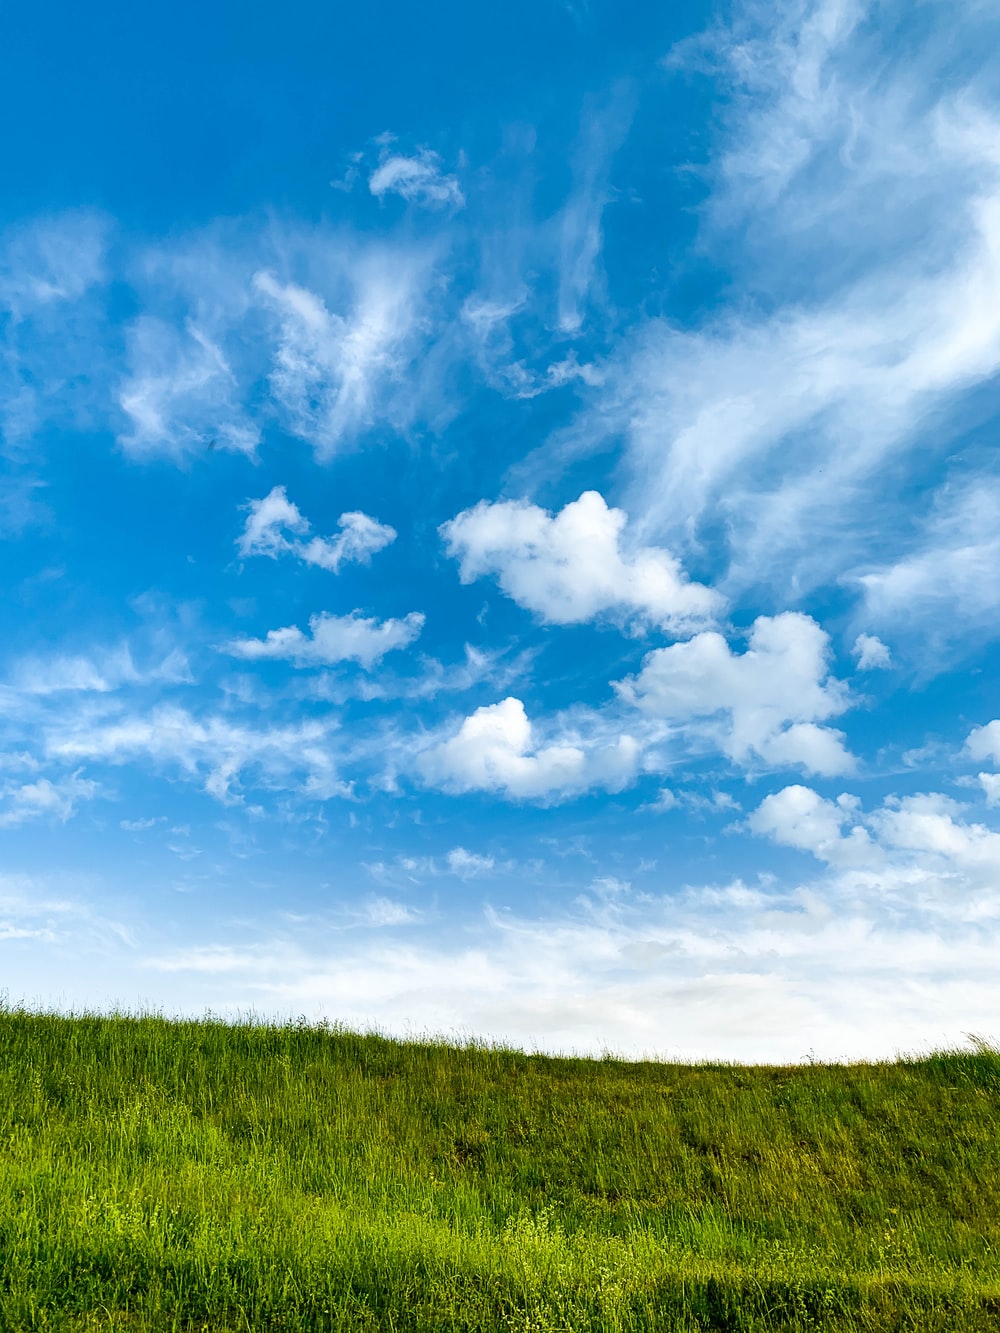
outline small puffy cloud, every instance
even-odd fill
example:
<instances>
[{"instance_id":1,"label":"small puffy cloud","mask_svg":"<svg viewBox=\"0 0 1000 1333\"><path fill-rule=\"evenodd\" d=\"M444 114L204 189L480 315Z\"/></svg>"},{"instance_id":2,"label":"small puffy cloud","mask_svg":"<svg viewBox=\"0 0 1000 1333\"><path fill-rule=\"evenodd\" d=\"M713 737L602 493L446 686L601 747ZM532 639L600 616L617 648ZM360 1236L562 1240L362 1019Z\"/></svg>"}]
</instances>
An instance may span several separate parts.
<instances>
[{"instance_id":1,"label":"small puffy cloud","mask_svg":"<svg viewBox=\"0 0 1000 1333\"><path fill-rule=\"evenodd\" d=\"M250 501L247 506L249 512L243 532L237 541L238 552L245 557L260 555L276 558L283 553L292 553L305 562L337 573L342 563L368 563L373 555L393 542L398 534L394 529L359 511L344 512L338 520L339 534L329 539L314 536L308 540L291 540L287 534L292 533L304 538L312 526L288 497L284 486L275 486L264 499Z\"/></svg>"},{"instance_id":2,"label":"small puffy cloud","mask_svg":"<svg viewBox=\"0 0 1000 1333\"><path fill-rule=\"evenodd\" d=\"M602 615L676 631L712 622L724 603L718 592L688 580L676 559L664 549L653 547L623 549L622 540L628 519L623 510L609 509L600 493L589 491L554 515L527 501L481 502L440 527L450 555L460 561L460 576L463 583L494 574L506 595L550 624L582 623Z\"/></svg>"},{"instance_id":3,"label":"small puffy cloud","mask_svg":"<svg viewBox=\"0 0 1000 1333\"><path fill-rule=\"evenodd\" d=\"M857 660L858 670L888 669L891 665L891 657L889 648L876 636L864 633L857 635L852 651Z\"/></svg>"},{"instance_id":4,"label":"small puffy cloud","mask_svg":"<svg viewBox=\"0 0 1000 1333\"><path fill-rule=\"evenodd\" d=\"M659 790L655 799L642 807L645 811L663 813L674 809L680 804L677 796L670 788L664 787Z\"/></svg>"},{"instance_id":5,"label":"small puffy cloud","mask_svg":"<svg viewBox=\"0 0 1000 1333\"><path fill-rule=\"evenodd\" d=\"M239 553L245 557L262 555L274 558L281 554L295 548L286 535L286 531L302 534L309 532L310 525L293 502L289 500L284 486L275 486L263 499L249 501L247 505L249 512L243 532L237 542Z\"/></svg>"},{"instance_id":6,"label":"small puffy cloud","mask_svg":"<svg viewBox=\"0 0 1000 1333\"><path fill-rule=\"evenodd\" d=\"M372 194L380 198L389 193L396 193L409 202L416 202L432 208L462 208L465 200L456 176L443 173L439 156L430 150L422 150L412 156L397 153L385 155L380 164L369 177L369 188Z\"/></svg>"},{"instance_id":7,"label":"small puffy cloud","mask_svg":"<svg viewBox=\"0 0 1000 1333\"><path fill-rule=\"evenodd\" d=\"M857 810L857 801L844 794L836 802L820 797L813 789L800 785L792 785L766 797L748 819L750 831L780 844L809 852L821 860L842 865L872 860L874 849L868 832L859 825L853 825L847 835L843 831L845 823L852 820Z\"/></svg>"},{"instance_id":8,"label":"small puffy cloud","mask_svg":"<svg viewBox=\"0 0 1000 1333\"><path fill-rule=\"evenodd\" d=\"M968 737L965 746L966 753L975 760L991 762L995 767L1000 766L1000 720L994 720L984 726L974 728ZM982 772L977 775L987 803L991 806L1000 805L1000 774Z\"/></svg>"},{"instance_id":9,"label":"small puffy cloud","mask_svg":"<svg viewBox=\"0 0 1000 1333\"><path fill-rule=\"evenodd\" d=\"M33 819L48 816L64 823L71 817L80 801L92 799L98 790L98 783L80 777L79 771L56 782L45 778L20 786L8 788L3 792L3 807L0 811L0 827L12 827Z\"/></svg>"},{"instance_id":10,"label":"small puffy cloud","mask_svg":"<svg viewBox=\"0 0 1000 1333\"><path fill-rule=\"evenodd\" d=\"M925 857L995 888L1000 870L1000 834L980 824L966 823L960 817L963 808L950 798L938 793L926 793L903 798L890 798L868 820L880 842L892 852L902 852L909 856Z\"/></svg>"},{"instance_id":11,"label":"small puffy cloud","mask_svg":"<svg viewBox=\"0 0 1000 1333\"><path fill-rule=\"evenodd\" d=\"M356 610L345 617L322 612L310 618L308 635L294 625L269 631L264 640L250 639L235 640L228 647L229 653L248 660L289 659L299 666L327 665L344 661L355 661L368 670L389 652L406 647L419 637L425 621L423 613L413 612L402 618L382 621L364 617Z\"/></svg>"},{"instance_id":12,"label":"small puffy cloud","mask_svg":"<svg viewBox=\"0 0 1000 1333\"><path fill-rule=\"evenodd\" d=\"M989 760L996 766L1000 766L1000 720L994 720L983 726L975 727L970 733L966 741L965 748L970 757L977 760Z\"/></svg>"},{"instance_id":13,"label":"small puffy cloud","mask_svg":"<svg viewBox=\"0 0 1000 1333\"><path fill-rule=\"evenodd\" d=\"M470 852L460 846L449 851L445 859L449 872L461 879L469 879L489 872L494 868L495 862L493 856L485 856Z\"/></svg>"},{"instance_id":14,"label":"small puffy cloud","mask_svg":"<svg viewBox=\"0 0 1000 1333\"><path fill-rule=\"evenodd\" d=\"M396 540L397 533L392 527L381 523L361 511L350 511L341 515L338 522L341 532L331 540L315 537L301 547L298 552L303 560L336 573L343 562L369 563L371 556Z\"/></svg>"},{"instance_id":15,"label":"small puffy cloud","mask_svg":"<svg viewBox=\"0 0 1000 1333\"><path fill-rule=\"evenodd\" d=\"M773 617L759 616L752 628L746 653L735 655L720 633L708 630L687 641L648 653L638 674L614 684L622 699L650 716L703 735L735 762L746 765L755 757L769 764L796 766L827 776L850 771L854 761L843 745L842 735L821 723L849 707L849 694L844 684L828 676L829 637L808 615L786 613Z\"/></svg>"},{"instance_id":16,"label":"small puffy cloud","mask_svg":"<svg viewBox=\"0 0 1000 1333\"><path fill-rule=\"evenodd\" d=\"M511 798L554 799L594 788L618 791L635 777L641 747L635 739L624 734L612 745L591 745L563 740L539 747L522 701L510 696L497 704L481 707L463 721L457 733L424 753L418 766L427 783L455 793L477 790L497 792Z\"/></svg>"},{"instance_id":17,"label":"small puffy cloud","mask_svg":"<svg viewBox=\"0 0 1000 1333\"><path fill-rule=\"evenodd\" d=\"M871 873L896 870L918 863L924 873L933 873L945 886L950 878L960 878L966 885L995 891L1000 865L1000 833L962 819L962 806L940 793L919 794L902 798L889 796L877 810L864 814L857 798L845 794L830 802L808 787L792 786L765 798L748 820L751 831L776 842L808 852L830 865Z\"/></svg>"}]
</instances>

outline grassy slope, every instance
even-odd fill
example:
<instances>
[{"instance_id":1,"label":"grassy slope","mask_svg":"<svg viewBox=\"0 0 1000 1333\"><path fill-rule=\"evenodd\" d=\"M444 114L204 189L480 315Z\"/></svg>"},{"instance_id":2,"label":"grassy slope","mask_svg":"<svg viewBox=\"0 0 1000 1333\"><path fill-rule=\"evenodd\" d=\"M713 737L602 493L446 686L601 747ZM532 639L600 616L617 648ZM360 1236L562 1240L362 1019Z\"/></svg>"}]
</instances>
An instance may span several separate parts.
<instances>
[{"instance_id":1,"label":"grassy slope","mask_svg":"<svg viewBox=\"0 0 1000 1333\"><path fill-rule=\"evenodd\" d=\"M959 1330L1000 1329L1000 1256L991 1245L1000 1215L1000 1055L987 1049L882 1065L774 1067L692 1066L558 1059L502 1050L401 1043L343 1032L125 1018L66 1018L0 1011L0 1329L369 1329L640 1330L801 1328Z\"/></svg>"}]
</instances>

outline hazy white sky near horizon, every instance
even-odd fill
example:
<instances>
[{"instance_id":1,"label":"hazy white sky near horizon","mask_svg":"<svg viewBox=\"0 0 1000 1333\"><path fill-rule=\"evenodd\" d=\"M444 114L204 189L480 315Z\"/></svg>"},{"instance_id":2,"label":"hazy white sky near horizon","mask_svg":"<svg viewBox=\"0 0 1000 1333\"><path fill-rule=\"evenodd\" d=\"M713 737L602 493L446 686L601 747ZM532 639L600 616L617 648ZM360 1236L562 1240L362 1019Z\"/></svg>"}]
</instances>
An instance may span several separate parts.
<instances>
[{"instance_id":1,"label":"hazy white sky near horizon","mask_svg":"<svg viewBox=\"0 0 1000 1333\"><path fill-rule=\"evenodd\" d=\"M166 21L112 2L95 15L20 9L1 61L3 206L0 221L0 524L5 565L0 683L0 990L31 1004L323 1017L398 1033L470 1034L545 1049L748 1060L874 1058L1000 1033L996 954L1000 924L1000 480L996 434L1000 360L1000 96L991 75L1000 17L977 2L684 5L519 4L473 15L455 3L340 14L298 0L289 7L179 4Z\"/></svg>"}]
</instances>

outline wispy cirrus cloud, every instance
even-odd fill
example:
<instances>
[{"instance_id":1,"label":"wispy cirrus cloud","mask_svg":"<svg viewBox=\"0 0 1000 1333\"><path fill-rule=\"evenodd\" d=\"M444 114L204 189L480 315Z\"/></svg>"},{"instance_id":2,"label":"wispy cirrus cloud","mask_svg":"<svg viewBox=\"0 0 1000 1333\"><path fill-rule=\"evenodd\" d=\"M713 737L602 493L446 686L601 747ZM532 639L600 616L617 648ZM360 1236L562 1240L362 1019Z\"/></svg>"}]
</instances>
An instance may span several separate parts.
<instances>
[{"instance_id":1,"label":"wispy cirrus cloud","mask_svg":"<svg viewBox=\"0 0 1000 1333\"><path fill-rule=\"evenodd\" d=\"M87 760L115 765L144 763L155 769L177 772L203 785L206 792L224 802L241 801L243 786L290 791L320 800L347 793L350 787L339 778L330 739L334 724L328 719L309 719L283 726L258 727L217 714L201 715L167 702L145 711L83 709L51 720L46 724L44 746L48 758L62 761Z\"/></svg>"},{"instance_id":2,"label":"wispy cirrus cloud","mask_svg":"<svg viewBox=\"0 0 1000 1333\"><path fill-rule=\"evenodd\" d=\"M122 447L135 457L163 453L180 458L192 452L218 447L252 455L260 444L261 430L242 407L240 382L221 345L197 324L189 321L183 330L159 318L144 315L134 322L129 332L129 358L131 372L119 388L119 402L129 424L119 437Z\"/></svg>"},{"instance_id":3,"label":"wispy cirrus cloud","mask_svg":"<svg viewBox=\"0 0 1000 1333\"><path fill-rule=\"evenodd\" d=\"M52 421L74 429L91 425L95 417L94 387L107 394L111 375L111 354L105 290L112 271L108 253L113 229L109 219L93 211L73 210L31 220L9 227L0 236L0 438L15 457L23 455L34 435Z\"/></svg>"},{"instance_id":4,"label":"wispy cirrus cloud","mask_svg":"<svg viewBox=\"0 0 1000 1333\"><path fill-rule=\"evenodd\" d=\"M1000 370L1000 155L997 150L1000 107L986 57L998 33L995 18L981 5L951 11L946 41L934 23L897 41L907 15L899 4L872 9L853 0L804 0L788 7L739 6L730 22L671 54L673 68L706 72L725 95L712 163L701 172L709 193L702 210L701 251L729 275L723 298L688 316L640 319L603 366L605 377L572 435L575 442L625 438L624 499L645 540L665 540L681 552L710 542L728 566L722 588L735 597L765 585L776 600L801 597L848 574L917 557L901 548L914 498L905 478L919 473L925 495L947 478L945 412L954 420L966 395Z\"/></svg>"},{"instance_id":5,"label":"wispy cirrus cloud","mask_svg":"<svg viewBox=\"0 0 1000 1333\"><path fill-rule=\"evenodd\" d=\"M54 781L44 776L27 783L10 785L0 788L0 827L9 828L33 820L46 818L63 824L74 814L80 802L93 799L98 793L99 787L96 781L82 777L78 770Z\"/></svg>"},{"instance_id":6,"label":"wispy cirrus cloud","mask_svg":"<svg viewBox=\"0 0 1000 1333\"><path fill-rule=\"evenodd\" d=\"M603 105L593 103L585 109L574 161L574 185L560 216L559 246L558 324L563 333L576 334L583 326L588 300L598 272L603 240L601 224L604 210L612 197L609 181L612 162L628 131L634 110L635 90L623 82L615 88Z\"/></svg>"}]
</instances>

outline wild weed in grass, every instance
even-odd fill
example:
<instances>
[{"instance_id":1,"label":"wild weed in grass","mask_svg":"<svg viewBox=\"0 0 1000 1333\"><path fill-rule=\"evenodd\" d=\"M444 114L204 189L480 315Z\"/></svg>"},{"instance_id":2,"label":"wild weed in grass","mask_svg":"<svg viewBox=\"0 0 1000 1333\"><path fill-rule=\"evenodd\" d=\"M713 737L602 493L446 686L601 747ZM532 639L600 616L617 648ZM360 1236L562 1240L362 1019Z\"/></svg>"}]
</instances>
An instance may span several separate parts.
<instances>
[{"instance_id":1,"label":"wild weed in grass","mask_svg":"<svg viewBox=\"0 0 1000 1333\"><path fill-rule=\"evenodd\" d=\"M473 1044L411 1043L323 1028L85 1015L78 1018L0 1010L0 1330L168 1330L554 1330L994 1329L1000 1325L1000 1264L993 1242L1000 1208L1000 1055L989 1046L876 1065L758 1068L559 1059Z\"/></svg>"}]
</instances>

